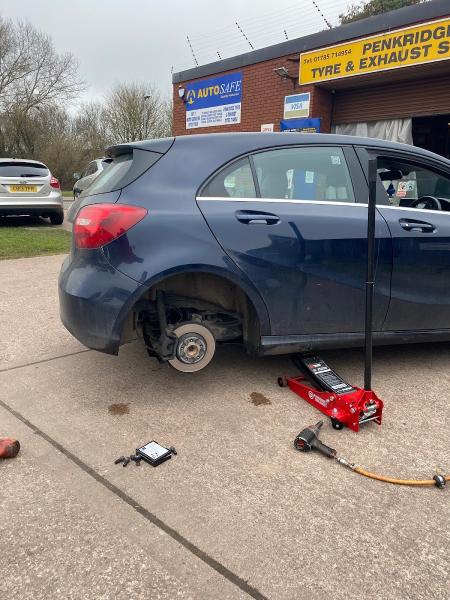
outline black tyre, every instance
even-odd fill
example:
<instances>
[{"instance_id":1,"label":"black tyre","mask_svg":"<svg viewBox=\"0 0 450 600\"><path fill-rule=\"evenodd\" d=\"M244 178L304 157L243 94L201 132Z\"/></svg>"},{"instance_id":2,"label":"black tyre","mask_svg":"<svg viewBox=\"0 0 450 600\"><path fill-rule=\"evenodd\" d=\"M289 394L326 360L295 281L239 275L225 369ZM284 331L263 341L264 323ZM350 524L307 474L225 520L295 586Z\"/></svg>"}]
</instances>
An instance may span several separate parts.
<instances>
[{"instance_id":1,"label":"black tyre","mask_svg":"<svg viewBox=\"0 0 450 600\"><path fill-rule=\"evenodd\" d=\"M60 213L54 213L50 215L50 220L52 225L61 225L64 221L64 213L62 212Z\"/></svg>"}]
</instances>

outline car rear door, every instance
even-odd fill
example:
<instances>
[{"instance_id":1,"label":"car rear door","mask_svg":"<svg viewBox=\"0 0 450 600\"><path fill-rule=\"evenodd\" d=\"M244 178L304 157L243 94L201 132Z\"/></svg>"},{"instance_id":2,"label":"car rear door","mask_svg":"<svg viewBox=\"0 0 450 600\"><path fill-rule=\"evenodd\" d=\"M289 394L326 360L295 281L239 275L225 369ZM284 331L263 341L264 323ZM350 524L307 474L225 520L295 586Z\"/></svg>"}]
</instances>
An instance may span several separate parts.
<instances>
[{"instance_id":1,"label":"car rear door","mask_svg":"<svg viewBox=\"0 0 450 600\"><path fill-rule=\"evenodd\" d=\"M379 177L378 185L377 208L387 223L393 238L393 264L390 307L383 329L392 331L410 331L450 329L450 169L447 161L442 161L442 165L434 161L428 161L418 154L381 150L375 151L371 149L371 153L377 157L379 176L383 173L384 187ZM358 150L359 154L367 160L368 153ZM438 206L433 199L426 200L430 196L438 199ZM385 187L392 194L390 200Z\"/></svg>"},{"instance_id":2,"label":"car rear door","mask_svg":"<svg viewBox=\"0 0 450 600\"><path fill-rule=\"evenodd\" d=\"M255 153L231 163L207 182L198 195L198 204L217 239L231 259L240 267L259 290L269 310L272 335L348 333L364 331L364 290L366 263L367 205L367 186L353 147L297 146ZM376 222L376 277L375 328L382 328L389 302L391 266L391 238L385 221L378 214Z\"/></svg>"}]
</instances>

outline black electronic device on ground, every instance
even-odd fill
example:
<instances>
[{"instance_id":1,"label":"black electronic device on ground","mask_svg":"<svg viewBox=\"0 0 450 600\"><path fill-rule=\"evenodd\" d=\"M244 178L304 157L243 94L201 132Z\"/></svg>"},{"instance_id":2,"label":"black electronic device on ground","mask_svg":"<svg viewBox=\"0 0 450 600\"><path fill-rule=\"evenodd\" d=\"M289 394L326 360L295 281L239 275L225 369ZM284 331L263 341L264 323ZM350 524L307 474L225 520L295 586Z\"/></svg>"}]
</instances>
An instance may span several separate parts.
<instances>
[{"instance_id":1,"label":"black electronic device on ground","mask_svg":"<svg viewBox=\"0 0 450 600\"><path fill-rule=\"evenodd\" d=\"M143 461L144 460L150 464L155 467L162 463L171 458L171 457L174 452L174 448L167 448L162 446L158 443L156 441L152 440L141 447L136 449L136 455L142 457Z\"/></svg>"}]
</instances>

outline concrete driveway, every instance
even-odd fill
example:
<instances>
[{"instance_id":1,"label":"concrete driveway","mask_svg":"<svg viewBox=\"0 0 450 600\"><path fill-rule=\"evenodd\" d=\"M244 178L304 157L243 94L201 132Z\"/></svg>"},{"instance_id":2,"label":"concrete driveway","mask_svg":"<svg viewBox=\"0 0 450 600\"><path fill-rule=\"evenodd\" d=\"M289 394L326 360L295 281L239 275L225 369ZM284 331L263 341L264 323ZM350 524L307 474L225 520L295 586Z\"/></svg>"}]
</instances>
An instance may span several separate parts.
<instances>
[{"instance_id":1,"label":"concrete driveway","mask_svg":"<svg viewBox=\"0 0 450 600\"><path fill-rule=\"evenodd\" d=\"M450 489L414 489L367 480L316 454L304 455L293 450L292 440L301 428L320 419L316 410L276 383L277 375L295 372L288 357L252 359L235 346L224 347L206 371L186 376L147 358L140 341L124 347L117 358L86 350L64 330L58 319L57 275L63 256L0 261L0 435L17 436L23 447L17 459L0 462L0 539L0 597L12 599L239 599L424 599L449 597ZM347 429L335 432L326 421L321 438L343 455L369 469L394 476L427 479L437 470L450 471L449 344L376 349L374 386L385 402L385 420L381 429L370 423L357 434ZM114 465L113 460L151 439L177 447L178 455L158 468ZM362 352L351 350L325 354L332 365L350 381L361 385Z\"/></svg>"}]
</instances>

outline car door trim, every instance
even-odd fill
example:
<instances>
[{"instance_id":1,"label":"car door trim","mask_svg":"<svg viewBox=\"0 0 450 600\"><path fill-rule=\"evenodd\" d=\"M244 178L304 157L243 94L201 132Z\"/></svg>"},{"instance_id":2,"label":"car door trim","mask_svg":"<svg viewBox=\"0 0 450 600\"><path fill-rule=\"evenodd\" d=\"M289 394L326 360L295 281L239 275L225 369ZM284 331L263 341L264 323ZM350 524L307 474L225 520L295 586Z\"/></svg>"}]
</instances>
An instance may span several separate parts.
<instances>
[{"instance_id":1,"label":"car door trim","mask_svg":"<svg viewBox=\"0 0 450 600\"><path fill-rule=\"evenodd\" d=\"M420 214L424 213L431 214L449 214L448 211L442 211L429 209L425 209L413 207L394 206L388 205L378 205L377 208L390 209L395 209L405 211L403 210L414 212L419 212Z\"/></svg>"},{"instance_id":2,"label":"car door trim","mask_svg":"<svg viewBox=\"0 0 450 600\"><path fill-rule=\"evenodd\" d=\"M276 203L305 204L337 205L365 207L367 208L367 203L363 203L340 201L305 200L297 199L287 199L265 198L243 198L221 197L196 197L196 201L215 201L238 202L253 202Z\"/></svg>"},{"instance_id":3,"label":"car door trim","mask_svg":"<svg viewBox=\"0 0 450 600\"><path fill-rule=\"evenodd\" d=\"M278 335L262 335L258 355L275 355L301 351L299 352L354 347L360 347L364 345L364 332L348 332L350 333L314 334ZM412 343L450 341L450 329L428 329L426 330L378 330L373 332L373 339L374 345L388 345Z\"/></svg>"}]
</instances>

